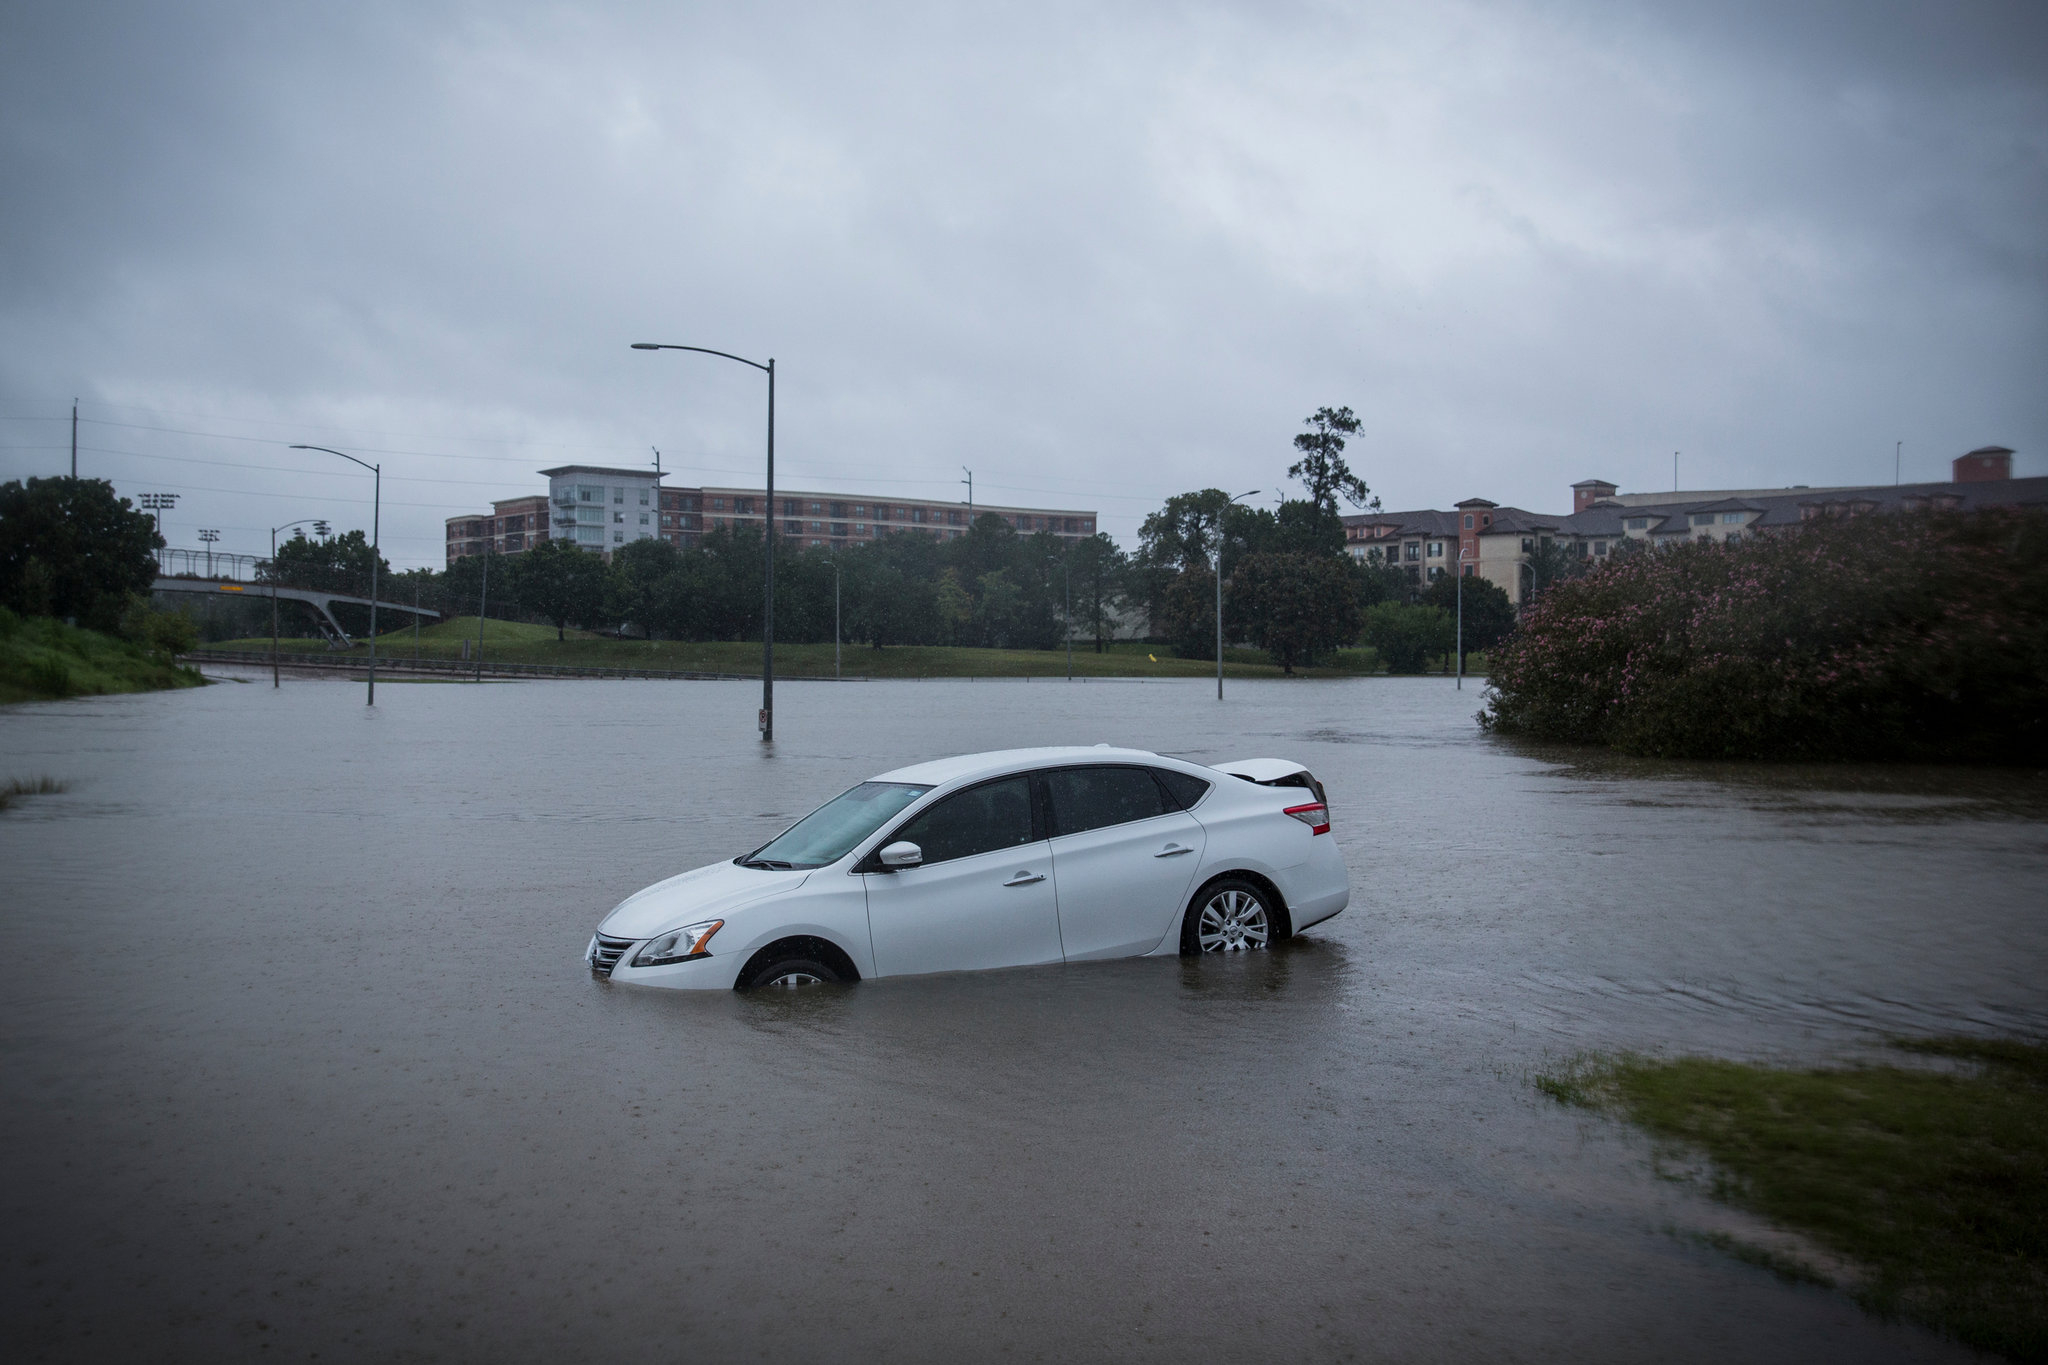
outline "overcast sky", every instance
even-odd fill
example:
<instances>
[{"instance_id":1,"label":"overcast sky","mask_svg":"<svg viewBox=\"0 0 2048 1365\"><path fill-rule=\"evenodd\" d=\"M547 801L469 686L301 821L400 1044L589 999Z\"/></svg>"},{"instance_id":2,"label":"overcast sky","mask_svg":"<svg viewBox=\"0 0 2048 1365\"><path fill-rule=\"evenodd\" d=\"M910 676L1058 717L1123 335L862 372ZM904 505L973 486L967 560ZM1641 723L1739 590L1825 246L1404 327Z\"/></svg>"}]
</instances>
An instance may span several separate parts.
<instances>
[{"instance_id":1,"label":"overcast sky","mask_svg":"<svg viewBox=\"0 0 2048 1365\"><path fill-rule=\"evenodd\" d=\"M778 360L778 483L885 495L962 497L960 465L974 468L976 501L1096 508L1123 542L1168 493L1206 486L1278 490L1302 419L1318 405L1351 405L1365 423L1350 458L1389 508L1442 507L1468 496L1561 512L1574 479L1603 476L1630 490L1689 488L1890 481L1899 440L1907 480L1943 477L1954 454L1991 442L2017 448L2020 473L2048 472L2048 10L2026 4L1515 3L943 5L99 4L9 2L0 30L0 479L65 469L71 398L81 400L80 471L184 497L165 529L174 545L219 526L224 549L261 550L270 525L307 515L368 527L368 476L288 442L329 444L385 463L384 546L397 565L440 564L444 517L543 488L534 470L562 462L643 465L658 446L673 482L759 482L765 392L759 373L705 357L630 352L632 340L684 342Z\"/></svg>"}]
</instances>

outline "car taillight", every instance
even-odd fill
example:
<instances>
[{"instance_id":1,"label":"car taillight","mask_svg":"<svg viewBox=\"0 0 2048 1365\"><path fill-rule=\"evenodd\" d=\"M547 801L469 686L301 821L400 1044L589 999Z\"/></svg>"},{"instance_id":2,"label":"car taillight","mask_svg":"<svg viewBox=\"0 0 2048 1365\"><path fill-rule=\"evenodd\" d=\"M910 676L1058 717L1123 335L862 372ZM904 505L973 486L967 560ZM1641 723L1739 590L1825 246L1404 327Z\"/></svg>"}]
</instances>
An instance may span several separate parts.
<instances>
[{"instance_id":1,"label":"car taillight","mask_svg":"<svg viewBox=\"0 0 2048 1365\"><path fill-rule=\"evenodd\" d=\"M1327 834L1331 829L1327 807L1323 803L1317 802L1286 808L1284 813L1310 826L1312 835Z\"/></svg>"}]
</instances>

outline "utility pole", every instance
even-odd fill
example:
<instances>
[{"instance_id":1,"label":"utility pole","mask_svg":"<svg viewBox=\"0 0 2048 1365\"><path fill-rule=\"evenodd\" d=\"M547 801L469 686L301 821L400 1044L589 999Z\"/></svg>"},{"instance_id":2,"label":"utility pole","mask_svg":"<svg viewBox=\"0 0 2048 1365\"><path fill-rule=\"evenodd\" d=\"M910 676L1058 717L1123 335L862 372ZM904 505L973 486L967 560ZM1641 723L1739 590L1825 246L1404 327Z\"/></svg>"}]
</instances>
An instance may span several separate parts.
<instances>
[{"instance_id":1,"label":"utility pole","mask_svg":"<svg viewBox=\"0 0 2048 1365\"><path fill-rule=\"evenodd\" d=\"M1217 700L1223 700L1224 632L1223 628L1222 557L1224 540L1223 525L1223 509L1219 509L1215 518L1215 603ZM1254 490L1227 499L1226 506L1257 494L1261 490Z\"/></svg>"},{"instance_id":2,"label":"utility pole","mask_svg":"<svg viewBox=\"0 0 2048 1365\"><path fill-rule=\"evenodd\" d=\"M77 476L77 436L78 418L77 401L75 397L71 415L70 475L74 480Z\"/></svg>"},{"instance_id":3,"label":"utility pole","mask_svg":"<svg viewBox=\"0 0 2048 1365\"><path fill-rule=\"evenodd\" d=\"M841 578L839 561L835 552L832 561L835 579L835 630L834 637L835 655L835 681L841 680Z\"/></svg>"},{"instance_id":4,"label":"utility pole","mask_svg":"<svg viewBox=\"0 0 2048 1365\"><path fill-rule=\"evenodd\" d=\"M480 683L484 646L484 630L487 607L488 577L488 567L492 554L488 543L484 554L480 592L479 620L476 657L475 681Z\"/></svg>"},{"instance_id":5,"label":"utility pole","mask_svg":"<svg viewBox=\"0 0 2048 1365\"><path fill-rule=\"evenodd\" d=\"M1071 595L1071 584L1070 565L1063 562L1064 605L1063 618L1063 632L1066 638L1066 669L1067 679L1070 683L1073 677L1072 668Z\"/></svg>"},{"instance_id":6,"label":"utility pole","mask_svg":"<svg viewBox=\"0 0 2048 1365\"><path fill-rule=\"evenodd\" d=\"M1679 490L1679 451L1674 451L1673 460L1673 464L1674 494Z\"/></svg>"},{"instance_id":7,"label":"utility pole","mask_svg":"<svg viewBox=\"0 0 2048 1365\"><path fill-rule=\"evenodd\" d=\"M1895 442L1895 487L1901 483L1902 464L1902 441Z\"/></svg>"},{"instance_id":8,"label":"utility pole","mask_svg":"<svg viewBox=\"0 0 2048 1365\"><path fill-rule=\"evenodd\" d=\"M961 481L966 485L968 490L967 505L969 516L969 524L971 528L973 520L973 472L963 465L963 470L967 477Z\"/></svg>"}]
</instances>

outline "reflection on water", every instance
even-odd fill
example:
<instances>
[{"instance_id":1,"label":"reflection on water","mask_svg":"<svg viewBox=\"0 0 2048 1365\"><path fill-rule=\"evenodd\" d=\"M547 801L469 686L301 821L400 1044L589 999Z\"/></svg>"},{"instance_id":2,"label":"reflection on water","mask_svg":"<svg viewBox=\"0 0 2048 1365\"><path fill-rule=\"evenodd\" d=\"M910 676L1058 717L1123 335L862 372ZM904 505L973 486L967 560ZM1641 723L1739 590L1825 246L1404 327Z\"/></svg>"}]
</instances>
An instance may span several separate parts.
<instances>
[{"instance_id":1,"label":"reflection on water","mask_svg":"<svg viewBox=\"0 0 2048 1365\"><path fill-rule=\"evenodd\" d=\"M57 1357L250 1354L526 1358L718 1356L1180 1358L1422 1356L1925 1359L1948 1349L1668 1235L1699 1220L1695 1196L1651 1179L1634 1138L1537 1100L1519 1078L1551 1057L1611 1046L1804 1059L1858 1055L1890 1032L2047 1031L2044 784L2028 774L1655 764L1497 742L1471 725L1478 697L1427 679L1242 685L1220 706L1197 684L923 683L785 686L773 750L757 743L747 685L596 683L472 687L390 684L370 712L353 688L318 681L0 711L0 774L50 773L73 786L0 815L7 1231L0 1238L7 1337ZM1272 754L1305 760L1327 784L1355 889L1348 913L1270 954L1079 965L742 997L633 990L591 981L577 955L606 907L656 878L751 847L831 793L900 763L970 749L1104 740L1210 761Z\"/></svg>"}]
</instances>

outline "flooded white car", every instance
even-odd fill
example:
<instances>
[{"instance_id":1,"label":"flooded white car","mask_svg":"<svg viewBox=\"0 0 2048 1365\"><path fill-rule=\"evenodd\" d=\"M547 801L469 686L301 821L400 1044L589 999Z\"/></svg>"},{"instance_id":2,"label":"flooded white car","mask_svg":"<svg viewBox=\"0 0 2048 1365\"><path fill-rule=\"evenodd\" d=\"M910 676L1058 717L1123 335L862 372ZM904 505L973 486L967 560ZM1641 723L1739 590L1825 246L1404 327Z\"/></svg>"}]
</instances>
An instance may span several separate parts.
<instances>
[{"instance_id":1,"label":"flooded white car","mask_svg":"<svg viewBox=\"0 0 2048 1365\"><path fill-rule=\"evenodd\" d=\"M1330 832L1330 814L1321 786L1299 763L1259 758L1209 767L1143 751L1095 746L1001 751L941 759L885 773L843 792L753 852L659 882L629 897L603 918L585 953L594 974L619 982L690 989L742 989L1124 957L1257 950L1341 912L1349 901L1348 872Z\"/></svg>"}]
</instances>

